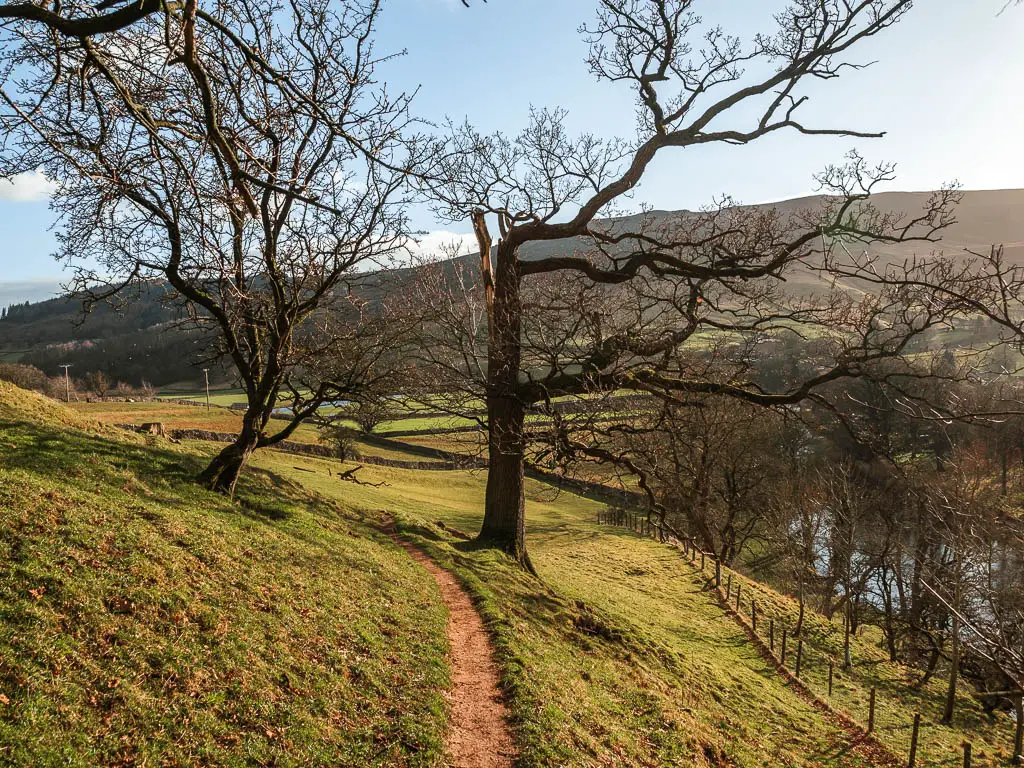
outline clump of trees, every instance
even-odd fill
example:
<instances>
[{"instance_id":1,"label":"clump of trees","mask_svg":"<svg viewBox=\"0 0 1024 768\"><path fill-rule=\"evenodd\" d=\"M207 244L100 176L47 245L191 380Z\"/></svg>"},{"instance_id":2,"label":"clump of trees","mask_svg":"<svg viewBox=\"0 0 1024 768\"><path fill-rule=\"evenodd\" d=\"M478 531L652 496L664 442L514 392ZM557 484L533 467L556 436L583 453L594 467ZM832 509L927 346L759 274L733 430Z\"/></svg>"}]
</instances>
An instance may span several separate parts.
<instances>
[{"instance_id":1,"label":"clump of trees","mask_svg":"<svg viewBox=\"0 0 1024 768\"><path fill-rule=\"evenodd\" d=\"M145 382L137 387L122 381L111 380L101 371L89 372L85 376L68 379L64 376L48 376L44 371L31 365L7 363L0 363L0 380L9 382L19 387L44 394L54 399L62 400L69 399L78 400L91 397L102 398L115 397L123 399L144 399L153 397L155 390Z\"/></svg>"}]
</instances>

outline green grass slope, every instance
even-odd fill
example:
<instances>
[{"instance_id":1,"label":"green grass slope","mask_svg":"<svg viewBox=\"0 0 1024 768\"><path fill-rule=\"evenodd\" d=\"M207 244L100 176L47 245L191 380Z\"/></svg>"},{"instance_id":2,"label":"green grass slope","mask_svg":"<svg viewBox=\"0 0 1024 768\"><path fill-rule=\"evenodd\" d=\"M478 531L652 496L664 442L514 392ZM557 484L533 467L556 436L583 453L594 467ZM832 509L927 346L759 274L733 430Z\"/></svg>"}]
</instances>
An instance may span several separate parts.
<instances>
[{"instance_id":1,"label":"green grass slope","mask_svg":"<svg viewBox=\"0 0 1024 768\"><path fill-rule=\"evenodd\" d=\"M116 433L58 404L0 383L0 764L32 766L443 765L445 662L444 614L433 581L397 547L336 505L266 471L249 472L235 504L199 489L188 481L202 465L203 454L162 440Z\"/></svg>"},{"instance_id":2,"label":"green grass slope","mask_svg":"<svg viewBox=\"0 0 1024 768\"><path fill-rule=\"evenodd\" d=\"M526 766L858 766L872 763L834 719L810 704L758 654L741 628L706 588L707 580L675 550L627 531L596 525L598 503L527 480L528 547L544 583L527 576L496 553L476 551L432 523L474 533L480 524L485 476L480 472L422 472L366 467L359 474L366 486L341 485L327 472L338 469L331 462L265 453L256 462L321 492L367 510L396 512L405 532L457 573L472 592L494 633ZM877 738L893 753L905 761L914 711L924 713L919 765L962 766L961 741L974 743L976 767L1007 765L1013 732L1008 717L986 718L969 695L961 695L954 727L938 726L943 684L938 679L921 691L911 687L916 677L907 668L887 662L877 634L867 630L853 640L854 670L850 675L837 670L831 705L865 724L870 687L878 688ZM842 627L810 615L803 678L815 694L826 697L828 658L841 659ZM781 627L795 625L796 604L766 587L744 579L744 613L749 615L749 598L756 595L761 609L760 633L766 635L769 616ZM790 645L789 664L794 664L795 647Z\"/></svg>"},{"instance_id":3,"label":"green grass slope","mask_svg":"<svg viewBox=\"0 0 1024 768\"><path fill-rule=\"evenodd\" d=\"M543 583L518 570L501 554L476 550L432 524L437 520L454 529L474 531L481 517L484 476L478 472L421 472L367 467L359 474L366 485L351 487L337 484L328 473L331 462L265 453L256 462L326 494L334 494L368 510L386 509L397 514L404 532L457 574L473 594L495 636L524 766L848 766L871 765L839 725L798 695L761 658L683 560L664 547L617 531L600 530L594 525L599 504L528 480L529 544Z\"/></svg>"}]
</instances>

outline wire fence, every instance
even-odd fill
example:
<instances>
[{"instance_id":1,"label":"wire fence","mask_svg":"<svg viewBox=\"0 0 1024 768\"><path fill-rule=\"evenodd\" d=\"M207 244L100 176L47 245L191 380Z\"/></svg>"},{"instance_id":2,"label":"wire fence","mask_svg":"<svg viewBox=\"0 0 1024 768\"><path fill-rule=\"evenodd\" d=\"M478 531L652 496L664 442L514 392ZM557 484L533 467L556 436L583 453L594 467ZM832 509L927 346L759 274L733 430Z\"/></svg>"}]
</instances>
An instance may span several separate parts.
<instances>
[{"instance_id":1,"label":"wire fence","mask_svg":"<svg viewBox=\"0 0 1024 768\"><path fill-rule=\"evenodd\" d=\"M804 621L798 632L790 611L779 610L779 600L770 598L767 589L722 564L715 554L703 550L691 539L681 539L641 512L611 508L598 513L598 524L628 529L641 536L672 545L704 581L706 589L715 593L721 605L741 626L754 646L779 674L820 707L826 709L848 729L870 743L893 764L913 768L922 764L920 757L924 729L929 727L920 710L916 711L901 700L883 702L883 692L871 685L865 702L858 696L841 696L839 682L852 668L854 660L846 650L845 637L829 622L827 631L814 621ZM974 750L971 742L961 744L963 767L970 768L974 765ZM1021 754L1014 754L1011 764L1022 765ZM848 710L859 705L860 709L854 715ZM848 686L855 692L862 692L859 686ZM884 744L878 737L881 731L886 737ZM847 707L839 709L839 697ZM893 753L894 745L901 754Z\"/></svg>"}]
</instances>

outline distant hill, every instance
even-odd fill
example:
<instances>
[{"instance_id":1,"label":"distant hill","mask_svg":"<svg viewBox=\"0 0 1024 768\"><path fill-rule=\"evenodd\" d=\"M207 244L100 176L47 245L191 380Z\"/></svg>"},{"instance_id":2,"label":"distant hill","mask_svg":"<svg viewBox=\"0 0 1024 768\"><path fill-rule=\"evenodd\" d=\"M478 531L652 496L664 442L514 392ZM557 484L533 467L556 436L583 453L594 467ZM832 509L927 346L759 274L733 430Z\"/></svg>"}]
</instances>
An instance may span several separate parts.
<instances>
[{"instance_id":1,"label":"distant hill","mask_svg":"<svg viewBox=\"0 0 1024 768\"><path fill-rule=\"evenodd\" d=\"M196 377L192 367L201 357L196 337L169 328L176 312L164 304L164 288L155 283L149 292L118 311L108 307L97 307L89 316L81 316L81 302L70 296L9 308L7 317L0 321L0 360L21 360L39 365L52 375L58 373L57 364L71 361L80 375L94 368L138 385L140 377L160 386ZM875 252L886 261L893 262L938 251L954 254L969 250L985 252L994 244L1003 244L1009 262L1024 264L1024 189L965 192L957 213L958 222L944 232L941 243L910 243L876 247ZM920 212L931 192L884 192L872 197L876 207L912 216ZM577 239L527 244L522 251L522 257L529 260L574 253L584 245ZM788 213L820 206L821 196L811 196L750 207L771 208ZM812 292L824 287L816 275L796 273L790 280L791 291ZM371 300L380 294L380 285L370 277L360 290ZM477 253L456 259L472 267L478 264ZM687 212L655 211L654 217L680 216ZM416 270L406 270L403 274L407 279Z\"/></svg>"}]
</instances>

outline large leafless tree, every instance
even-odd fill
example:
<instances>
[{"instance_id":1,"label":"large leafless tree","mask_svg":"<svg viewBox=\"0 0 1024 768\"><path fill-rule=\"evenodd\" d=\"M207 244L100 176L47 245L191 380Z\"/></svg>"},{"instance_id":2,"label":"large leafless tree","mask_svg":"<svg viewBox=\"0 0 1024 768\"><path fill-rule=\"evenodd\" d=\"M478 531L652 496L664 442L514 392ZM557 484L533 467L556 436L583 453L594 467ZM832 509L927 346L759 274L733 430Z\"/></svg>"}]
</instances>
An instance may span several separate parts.
<instances>
[{"instance_id":1,"label":"large leafless tree","mask_svg":"<svg viewBox=\"0 0 1024 768\"><path fill-rule=\"evenodd\" d=\"M401 137L409 124L407 96L390 94L376 79L381 60L372 44L380 3L372 0L334 4L326 0L297 0L284 8L247 0L206 11L187 1L177 13L158 13L100 38L62 36L28 25L5 29L3 102L6 137L4 172L40 167L58 184L54 205L60 216L60 255L77 268L82 286L101 280L113 286L96 299L155 278L168 281L197 324L214 332L221 353L231 360L244 388L247 404L239 437L213 460L201 479L213 488L230 493L252 451L287 438L301 421L327 400L349 396L360 375L371 377L392 343L381 303L371 306L353 296L361 272L384 264L406 242L403 183L414 157ZM270 421L283 400L291 407L291 421ZM324 360L339 361L335 370L325 370Z\"/></svg>"},{"instance_id":2,"label":"large leafless tree","mask_svg":"<svg viewBox=\"0 0 1024 768\"><path fill-rule=\"evenodd\" d=\"M910 0L794 0L776 15L776 29L745 42L701 21L696 0L600 0L595 23L584 27L591 72L604 82L631 86L638 102L637 136L629 141L605 141L593 135L571 136L561 110L536 110L519 136L483 135L468 125L453 125L429 186L441 213L452 220L471 220L479 242L487 324L485 392L489 433L489 469L485 513L480 538L525 561L523 477L527 413L531 406L561 396L629 387L681 402L694 394L734 396L763 406L797 403L828 382L858 374L865 361L898 352L900 331L915 334L922 323L934 322L923 301L898 287L877 303L839 310L779 303L779 284L791 270L821 262L836 243L931 239L948 221L953 192L938 193L918 217L899 218L874 210L867 198L876 184L889 178L889 168L870 169L859 158L822 176L826 197L817 210L788 215L720 205L699 215L665 218L652 215L611 216L643 180L653 161L666 152L709 145L745 145L777 133L867 137L879 135L841 127L814 127L799 119L810 85L830 81L860 66L851 55L862 43L896 24L911 8ZM830 311L853 340L832 367L783 392L769 392L741 381L698 375L679 352L706 330L748 333L777 324L821 320ZM579 318L566 364L540 365L524 356L524 329L537 313L525 307L524 291L534 282L551 279L631 290L631 307L643 309L644 326L589 316L564 301L559 315ZM527 247L543 251L538 258L523 259Z\"/></svg>"}]
</instances>

